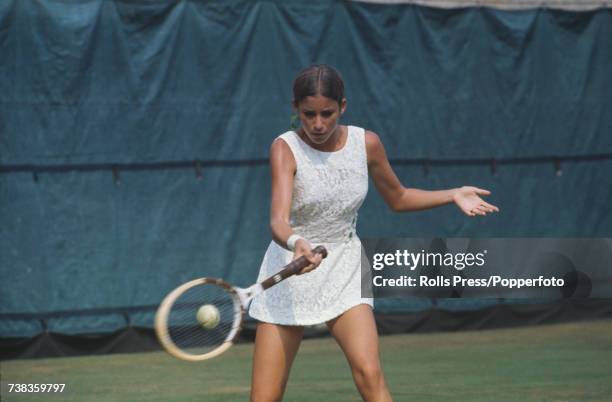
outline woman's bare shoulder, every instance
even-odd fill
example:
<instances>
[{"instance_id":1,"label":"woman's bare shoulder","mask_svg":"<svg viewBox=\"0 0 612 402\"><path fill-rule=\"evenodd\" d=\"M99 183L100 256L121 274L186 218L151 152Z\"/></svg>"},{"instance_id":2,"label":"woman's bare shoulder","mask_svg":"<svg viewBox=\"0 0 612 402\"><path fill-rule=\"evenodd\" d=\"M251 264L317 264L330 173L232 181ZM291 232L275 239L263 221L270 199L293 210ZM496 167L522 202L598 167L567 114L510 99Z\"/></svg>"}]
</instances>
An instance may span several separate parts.
<instances>
[{"instance_id":1,"label":"woman's bare shoulder","mask_svg":"<svg viewBox=\"0 0 612 402\"><path fill-rule=\"evenodd\" d=\"M296 162L292 151L288 143L282 138L278 136L272 143L270 147L270 151L269 156L271 162L273 166L276 165L280 167L284 166L288 166L295 170Z\"/></svg>"},{"instance_id":2,"label":"woman's bare shoulder","mask_svg":"<svg viewBox=\"0 0 612 402\"><path fill-rule=\"evenodd\" d=\"M369 162L376 158L380 156L384 155L384 150L383 145L378 134L372 131L366 130L365 133L365 138L366 150Z\"/></svg>"}]
</instances>

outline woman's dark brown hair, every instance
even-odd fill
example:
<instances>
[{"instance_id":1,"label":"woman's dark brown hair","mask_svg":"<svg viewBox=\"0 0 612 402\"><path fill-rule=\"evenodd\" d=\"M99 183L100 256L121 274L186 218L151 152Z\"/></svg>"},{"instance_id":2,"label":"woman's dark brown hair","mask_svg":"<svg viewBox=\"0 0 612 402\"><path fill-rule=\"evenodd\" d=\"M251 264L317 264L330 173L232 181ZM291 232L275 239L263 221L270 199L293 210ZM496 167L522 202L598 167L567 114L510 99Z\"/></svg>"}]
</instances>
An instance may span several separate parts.
<instances>
[{"instance_id":1,"label":"woman's dark brown hair","mask_svg":"<svg viewBox=\"0 0 612 402\"><path fill-rule=\"evenodd\" d=\"M310 66L299 73L295 79L293 85L293 92L294 100L296 107L305 97L312 96L321 95L331 99L337 101L339 105L344 97L344 84L340 75L335 69L328 65L324 64L317 64Z\"/></svg>"}]
</instances>

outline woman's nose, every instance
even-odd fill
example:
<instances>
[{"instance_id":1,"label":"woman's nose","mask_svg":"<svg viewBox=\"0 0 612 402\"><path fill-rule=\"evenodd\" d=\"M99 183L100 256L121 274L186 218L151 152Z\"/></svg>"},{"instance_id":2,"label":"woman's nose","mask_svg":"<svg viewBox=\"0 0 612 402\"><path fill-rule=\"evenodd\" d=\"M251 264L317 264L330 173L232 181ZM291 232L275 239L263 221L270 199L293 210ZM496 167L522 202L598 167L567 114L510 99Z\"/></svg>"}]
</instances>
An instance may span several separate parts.
<instances>
[{"instance_id":1,"label":"woman's nose","mask_svg":"<svg viewBox=\"0 0 612 402\"><path fill-rule=\"evenodd\" d=\"M324 127L322 118L319 116L318 115L315 119L313 128L318 131L321 131Z\"/></svg>"}]
</instances>

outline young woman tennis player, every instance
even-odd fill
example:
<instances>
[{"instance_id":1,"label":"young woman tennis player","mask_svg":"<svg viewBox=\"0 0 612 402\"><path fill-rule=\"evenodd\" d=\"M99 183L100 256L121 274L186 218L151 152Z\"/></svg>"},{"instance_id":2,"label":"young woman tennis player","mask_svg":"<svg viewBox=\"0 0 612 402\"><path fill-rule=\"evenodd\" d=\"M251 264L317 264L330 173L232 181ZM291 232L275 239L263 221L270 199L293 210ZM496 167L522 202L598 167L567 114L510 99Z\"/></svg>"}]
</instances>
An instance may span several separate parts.
<instances>
[{"instance_id":1,"label":"young woman tennis player","mask_svg":"<svg viewBox=\"0 0 612 402\"><path fill-rule=\"evenodd\" d=\"M387 204L395 211L418 211L454 202L467 216L485 215L499 209L480 198L490 192L471 186L439 191L428 191L403 187L390 166L383 146L377 134L358 127L339 125L338 120L347 107L342 79L334 69L326 65L313 65L302 71L293 83L293 105L301 122L301 128L283 134L272 143L270 157L272 182L271 225L273 239L263 259L259 280L274 274L276 269L303 255L312 263L299 274L255 297L250 308L249 314L259 321L256 333L252 379L251 402L281 401L290 369L303 335L303 326L325 322L347 358L358 390L365 401L392 401L384 378L379 358L378 336L372 309L372 299L361 298L361 243L355 233L357 212L367 194L369 174ZM311 253L311 248L320 244L328 249L328 257L322 261L320 255Z\"/></svg>"}]
</instances>

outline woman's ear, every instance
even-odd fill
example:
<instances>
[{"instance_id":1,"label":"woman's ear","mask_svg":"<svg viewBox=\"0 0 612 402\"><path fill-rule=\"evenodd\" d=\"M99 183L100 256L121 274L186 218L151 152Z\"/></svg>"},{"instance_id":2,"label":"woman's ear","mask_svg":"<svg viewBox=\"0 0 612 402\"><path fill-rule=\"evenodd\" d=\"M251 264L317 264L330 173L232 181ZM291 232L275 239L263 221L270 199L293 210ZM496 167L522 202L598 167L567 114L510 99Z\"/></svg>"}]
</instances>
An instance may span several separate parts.
<instances>
[{"instance_id":1,"label":"woman's ear","mask_svg":"<svg viewBox=\"0 0 612 402\"><path fill-rule=\"evenodd\" d=\"M295 130L299 128L299 115L296 102L295 103L295 99L293 99L291 103L292 103L292 108L293 112L291 116L290 127L291 130Z\"/></svg>"},{"instance_id":2,"label":"woman's ear","mask_svg":"<svg viewBox=\"0 0 612 402\"><path fill-rule=\"evenodd\" d=\"M347 102L346 98L344 98L341 100L340 107L340 114L342 115L345 111L347 106Z\"/></svg>"}]
</instances>

